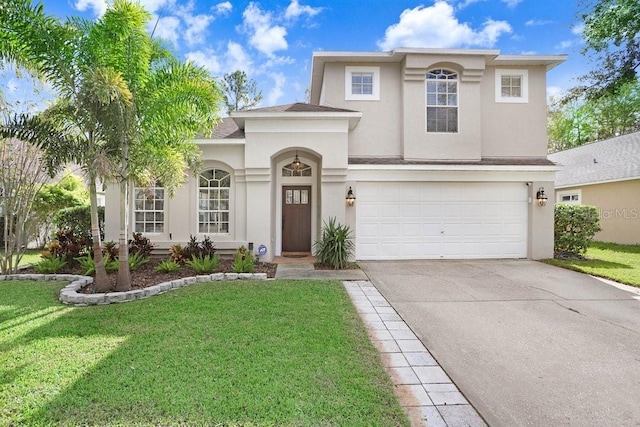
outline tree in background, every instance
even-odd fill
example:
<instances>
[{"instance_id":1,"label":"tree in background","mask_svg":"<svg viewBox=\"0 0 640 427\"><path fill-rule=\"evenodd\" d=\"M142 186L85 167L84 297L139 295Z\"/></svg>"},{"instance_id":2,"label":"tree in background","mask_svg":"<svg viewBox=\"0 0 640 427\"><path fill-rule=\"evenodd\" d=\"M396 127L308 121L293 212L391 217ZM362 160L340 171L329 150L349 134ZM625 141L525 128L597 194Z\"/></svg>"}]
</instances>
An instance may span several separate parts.
<instances>
[{"instance_id":1,"label":"tree in background","mask_svg":"<svg viewBox=\"0 0 640 427\"><path fill-rule=\"evenodd\" d=\"M75 207L89 205L89 192L83 179L79 176L67 171L57 182L45 184L36 194L33 206L34 216L34 221L38 229L38 241L39 245L44 244L50 237L56 213L62 210Z\"/></svg>"},{"instance_id":2,"label":"tree in background","mask_svg":"<svg viewBox=\"0 0 640 427\"><path fill-rule=\"evenodd\" d=\"M44 164L42 152L34 146L19 140L7 138L8 139L0 139L0 162L2 166L0 170L0 211L4 217L2 233L3 247L3 252L0 258L0 273L5 274L10 274L15 272L30 240L33 221L33 206L36 195L49 178Z\"/></svg>"},{"instance_id":3,"label":"tree in background","mask_svg":"<svg viewBox=\"0 0 640 427\"><path fill-rule=\"evenodd\" d=\"M224 85L223 90L227 112L229 114L234 111L238 111L250 109L256 106L262 101L263 97L262 92L257 90L257 83L253 80L248 78L244 71L237 70L232 73L224 75L223 80Z\"/></svg>"},{"instance_id":4,"label":"tree in background","mask_svg":"<svg viewBox=\"0 0 640 427\"><path fill-rule=\"evenodd\" d=\"M583 10L580 16L584 24L583 37L585 44L583 55L594 55L596 59L595 68L587 74L581 77L583 84L572 89L570 95L575 98L585 97L590 98L597 98L607 94L613 94L626 84L636 81L637 75L637 68L640 63L640 2L636 0L582 0Z\"/></svg>"},{"instance_id":5,"label":"tree in background","mask_svg":"<svg viewBox=\"0 0 640 427\"><path fill-rule=\"evenodd\" d=\"M613 93L605 94L596 98L586 98L579 100L569 100L563 99L552 103L549 108L548 115L548 129L549 151L553 152L571 148L590 142L609 138L619 135L634 132L640 130L640 85L636 80L623 84Z\"/></svg>"}]
</instances>

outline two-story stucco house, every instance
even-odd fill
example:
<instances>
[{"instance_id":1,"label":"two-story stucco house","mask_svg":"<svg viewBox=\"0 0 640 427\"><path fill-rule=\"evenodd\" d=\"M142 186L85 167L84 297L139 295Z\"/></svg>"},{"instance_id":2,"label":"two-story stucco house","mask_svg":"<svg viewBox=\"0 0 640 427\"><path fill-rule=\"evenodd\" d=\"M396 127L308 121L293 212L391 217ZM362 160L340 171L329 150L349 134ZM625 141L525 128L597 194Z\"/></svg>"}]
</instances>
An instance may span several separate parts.
<instances>
[{"instance_id":1,"label":"two-story stucco house","mask_svg":"<svg viewBox=\"0 0 640 427\"><path fill-rule=\"evenodd\" d=\"M161 188L133 190L130 230L143 232L162 248L187 241L190 235L211 237L219 249L233 249L241 245L266 246L265 260L290 253L310 252L324 221L331 217L352 227L358 260L437 258L544 258L553 256L553 203L540 207L535 198L541 189L553 201L555 165L547 159L546 116L546 71L566 60L564 56L505 56L494 50L398 49L390 52L317 52L313 56L309 104L296 104L236 112L225 118L210 138L196 140L203 153L202 169L170 200ZM118 200L115 187L107 191L107 240L117 238Z\"/></svg>"}]
</instances>

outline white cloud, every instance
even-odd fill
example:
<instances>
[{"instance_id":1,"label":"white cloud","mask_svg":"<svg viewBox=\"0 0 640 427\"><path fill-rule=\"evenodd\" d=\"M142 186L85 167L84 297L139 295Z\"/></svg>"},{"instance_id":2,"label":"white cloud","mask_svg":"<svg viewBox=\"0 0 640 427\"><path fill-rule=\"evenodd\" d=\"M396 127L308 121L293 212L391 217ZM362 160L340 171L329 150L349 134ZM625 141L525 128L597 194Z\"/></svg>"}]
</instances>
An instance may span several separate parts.
<instances>
[{"instance_id":1,"label":"white cloud","mask_svg":"<svg viewBox=\"0 0 640 427\"><path fill-rule=\"evenodd\" d=\"M308 5L300 5L298 0L292 0L288 7L286 9L284 16L285 19L296 19L302 15L307 15L308 17L312 17L320 13L324 9L321 7L317 7L315 8Z\"/></svg>"},{"instance_id":2,"label":"white cloud","mask_svg":"<svg viewBox=\"0 0 640 427\"><path fill-rule=\"evenodd\" d=\"M179 35L178 31L180 27L180 21L177 17L171 16L167 16L153 19L151 23L152 27L155 26L154 37L158 37L171 42L174 46L178 46L178 41Z\"/></svg>"},{"instance_id":3,"label":"white cloud","mask_svg":"<svg viewBox=\"0 0 640 427\"><path fill-rule=\"evenodd\" d=\"M74 8L80 11L86 11L91 8L96 16L102 16L106 12L107 8L107 0L77 0L74 4Z\"/></svg>"},{"instance_id":4,"label":"white cloud","mask_svg":"<svg viewBox=\"0 0 640 427\"><path fill-rule=\"evenodd\" d=\"M233 7L231 3L232 2L227 1L216 4L212 8L213 11L220 15L226 15L230 13L232 11Z\"/></svg>"},{"instance_id":5,"label":"white cloud","mask_svg":"<svg viewBox=\"0 0 640 427\"><path fill-rule=\"evenodd\" d=\"M204 42L206 37L207 28L214 18L212 15L198 14L200 15L192 15L188 14L183 16L183 19L187 27L184 38L189 46Z\"/></svg>"},{"instance_id":6,"label":"white cloud","mask_svg":"<svg viewBox=\"0 0 640 427\"><path fill-rule=\"evenodd\" d=\"M274 24L271 13L262 11L256 3L251 2L247 7L243 13L243 27L250 35L249 43L255 48L268 56L272 57L276 51L288 49L288 45L285 37L287 33L286 28Z\"/></svg>"},{"instance_id":7,"label":"white cloud","mask_svg":"<svg viewBox=\"0 0 640 427\"><path fill-rule=\"evenodd\" d=\"M225 54L225 72L232 72L238 70L248 71L253 68L251 59L246 53L241 45L235 42L229 41L227 45L227 50Z\"/></svg>"},{"instance_id":8,"label":"white cloud","mask_svg":"<svg viewBox=\"0 0 640 427\"><path fill-rule=\"evenodd\" d=\"M584 31L584 27L585 27L584 23L580 23L575 25L574 25L571 27L571 31L574 35L579 36L581 37Z\"/></svg>"},{"instance_id":9,"label":"white cloud","mask_svg":"<svg viewBox=\"0 0 640 427\"><path fill-rule=\"evenodd\" d=\"M386 29L384 39L378 42L378 46L383 50L391 50L398 47L458 47L473 46L490 47L494 45L499 37L503 34L512 32L511 26L505 21L497 21L490 19L485 21L481 30L474 30L466 23L461 23L454 15L454 10L452 6L444 1L439 0L431 7L418 6L413 9L406 9L401 13L399 22L390 26Z\"/></svg>"},{"instance_id":10,"label":"white cloud","mask_svg":"<svg viewBox=\"0 0 640 427\"><path fill-rule=\"evenodd\" d=\"M517 6L522 0L502 0L502 2L506 4L509 8L513 8Z\"/></svg>"},{"instance_id":11,"label":"white cloud","mask_svg":"<svg viewBox=\"0 0 640 427\"><path fill-rule=\"evenodd\" d=\"M463 9L475 3L486 1L487 0L465 0L461 2L457 5L458 10L459 9Z\"/></svg>"},{"instance_id":12,"label":"white cloud","mask_svg":"<svg viewBox=\"0 0 640 427\"><path fill-rule=\"evenodd\" d=\"M286 77L281 73L272 73L269 75L274 81L273 85L266 97L268 105L277 105L278 101L284 94L284 88L286 81Z\"/></svg>"},{"instance_id":13,"label":"white cloud","mask_svg":"<svg viewBox=\"0 0 640 427\"><path fill-rule=\"evenodd\" d=\"M208 70L213 74L219 74L221 71L221 67L217 57L214 51L209 49L201 50L190 52L186 54L186 59L191 61L197 65L204 67Z\"/></svg>"},{"instance_id":14,"label":"white cloud","mask_svg":"<svg viewBox=\"0 0 640 427\"><path fill-rule=\"evenodd\" d=\"M525 22L525 26L542 26L547 25L553 23L553 21L549 20L538 20L532 19Z\"/></svg>"},{"instance_id":15,"label":"white cloud","mask_svg":"<svg viewBox=\"0 0 640 427\"><path fill-rule=\"evenodd\" d=\"M160 9L164 7L169 7L175 5L175 0L140 0L140 5L144 7L144 8L151 13L156 13Z\"/></svg>"}]
</instances>

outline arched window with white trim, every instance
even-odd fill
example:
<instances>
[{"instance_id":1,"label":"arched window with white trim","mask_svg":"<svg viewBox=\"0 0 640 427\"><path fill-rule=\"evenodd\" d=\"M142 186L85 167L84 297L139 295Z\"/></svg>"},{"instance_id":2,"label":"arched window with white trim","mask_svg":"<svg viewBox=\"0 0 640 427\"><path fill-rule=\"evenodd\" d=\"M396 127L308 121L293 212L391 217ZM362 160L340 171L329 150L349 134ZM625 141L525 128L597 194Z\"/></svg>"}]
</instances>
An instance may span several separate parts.
<instances>
[{"instance_id":1,"label":"arched window with white trim","mask_svg":"<svg viewBox=\"0 0 640 427\"><path fill-rule=\"evenodd\" d=\"M198 203L198 232L204 234L229 234L231 174L223 169L213 168L204 171L199 174Z\"/></svg>"},{"instance_id":2,"label":"arched window with white trim","mask_svg":"<svg viewBox=\"0 0 640 427\"><path fill-rule=\"evenodd\" d=\"M458 74L454 71L443 69L438 69L427 72L426 77L426 132L453 133L458 133Z\"/></svg>"}]
</instances>

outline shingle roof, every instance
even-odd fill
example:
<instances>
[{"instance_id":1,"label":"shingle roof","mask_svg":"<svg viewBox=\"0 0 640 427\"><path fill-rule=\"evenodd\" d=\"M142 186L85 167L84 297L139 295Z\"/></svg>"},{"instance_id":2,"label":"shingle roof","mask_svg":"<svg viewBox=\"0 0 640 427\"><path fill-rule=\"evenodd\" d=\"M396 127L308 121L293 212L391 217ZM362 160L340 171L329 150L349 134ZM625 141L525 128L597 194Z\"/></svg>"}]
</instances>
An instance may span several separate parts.
<instances>
[{"instance_id":1,"label":"shingle roof","mask_svg":"<svg viewBox=\"0 0 640 427\"><path fill-rule=\"evenodd\" d=\"M558 171L556 177L556 187L563 187L582 184L640 178L640 132L634 133L592 143L548 155L549 159L563 166L562 170Z\"/></svg>"},{"instance_id":2,"label":"shingle roof","mask_svg":"<svg viewBox=\"0 0 640 427\"><path fill-rule=\"evenodd\" d=\"M238 127L237 123L230 117L226 117L212 130L211 139L241 139L245 138L244 131Z\"/></svg>"},{"instance_id":3,"label":"shingle roof","mask_svg":"<svg viewBox=\"0 0 640 427\"><path fill-rule=\"evenodd\" d=\"M330 107L318 105L314 105L306 103L293 103L284 105L267 107L248 110L244 110L247 112L316 112L356 112L356 111L345 109Z\"/></svg>"}]
</instances>

